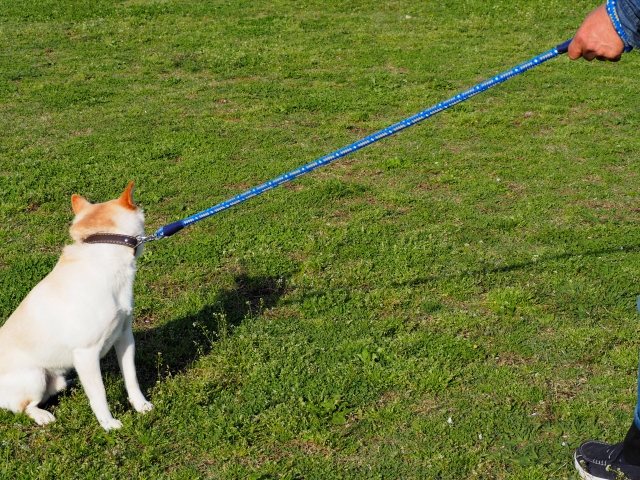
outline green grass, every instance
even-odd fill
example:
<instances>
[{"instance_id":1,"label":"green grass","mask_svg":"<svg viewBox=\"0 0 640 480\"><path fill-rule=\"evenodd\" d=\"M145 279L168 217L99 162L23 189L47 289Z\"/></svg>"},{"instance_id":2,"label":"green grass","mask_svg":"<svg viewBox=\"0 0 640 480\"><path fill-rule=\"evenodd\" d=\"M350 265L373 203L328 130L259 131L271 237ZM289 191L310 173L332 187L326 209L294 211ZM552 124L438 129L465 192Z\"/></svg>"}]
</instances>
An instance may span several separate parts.
<instances>
[{"instance_id":1,"label":"green grass","mask_svg":"<svg viewBox=\"0 0 640 480\"><path fill-rule=\"evenodd\" d=\"M122 430L105 435L94 418L80 385L49 405L59 421L43 429L26 417L0 410L0 478L305 478L573 478L572 450L587 438L618 442L632 421L638 357L638 317L634 301L640 293L639 180L639 58L632 52L618 64L575 62L560 57L400 134L147 248L135 284L137 361L141 384L156 408L142 417L131 410L113 355L102 362L112 412L125 423ZM2 1L0 13L0 322L7 318L30 289L52 268L68 238L71 193L80 193L93 202L114 198L133 179L149 232L227 198L409 116L569 39L594 3L544 0L483 2L261 1L130 0L126 1Z\"/></svg>"}]
</instances>

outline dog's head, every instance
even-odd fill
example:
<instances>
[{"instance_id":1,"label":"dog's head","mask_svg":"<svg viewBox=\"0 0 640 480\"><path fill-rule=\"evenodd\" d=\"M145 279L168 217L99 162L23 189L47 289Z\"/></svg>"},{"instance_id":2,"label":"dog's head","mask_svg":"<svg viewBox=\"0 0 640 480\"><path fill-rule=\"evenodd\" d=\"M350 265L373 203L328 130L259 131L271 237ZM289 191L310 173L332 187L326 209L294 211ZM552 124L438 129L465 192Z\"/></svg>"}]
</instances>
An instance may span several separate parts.
<instances>
[{"instance_id":1,"label":"dog's head","mask_svg":"<svg viewBox=\"0 0 640 480\"><path fill-rule=\"evenodd\" d=\"M144 214L135 204L133 198L133 181L127 187L122 195L117 199L93 205L81 196L76 194L72 195L71 200L73 210L76 216L70 228L71 237L79 243L90 235L98 233L111 233L132 236L144 235Z\"/></svg>"}]
</instances>

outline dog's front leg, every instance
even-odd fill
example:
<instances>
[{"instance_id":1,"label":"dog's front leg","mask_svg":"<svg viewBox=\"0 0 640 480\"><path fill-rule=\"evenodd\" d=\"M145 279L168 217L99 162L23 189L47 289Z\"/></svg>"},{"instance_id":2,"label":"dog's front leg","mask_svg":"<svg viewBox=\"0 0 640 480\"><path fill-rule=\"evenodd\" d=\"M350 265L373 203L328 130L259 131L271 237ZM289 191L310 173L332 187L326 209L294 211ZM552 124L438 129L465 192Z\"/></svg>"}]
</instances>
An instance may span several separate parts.
<instances>
[{"instance_id":1,"label":"dog's front leg","mask_svg":"<svg viewBox=\"0 0 640 480\"><path fill-rule=\"evenodd\" d=\"M107 431L114 429L118 429L122 427L122 423L113 418L109 409L106 397L106 393L101 375L100 364L100 349L96 348L89 349L77 349L73 350L74 365L84 389L89 399L91 407L97 419L102 427Z\"/></svg>"},{"instance_id":2,"label":"dog's front leg","mask_svg":"<svg viewBox=\"0 0 640 480\"><path fill-rule=\"evenodd\" d=\"M125 326L121 335L114 345L119 363L124 379L130 402L136 411L143 413L153 409L153 405L147 401L140 389L136 373L134 360L135 354L135 347L133 334L131 328L131 319Z\"/></svg>"}]
</instances>

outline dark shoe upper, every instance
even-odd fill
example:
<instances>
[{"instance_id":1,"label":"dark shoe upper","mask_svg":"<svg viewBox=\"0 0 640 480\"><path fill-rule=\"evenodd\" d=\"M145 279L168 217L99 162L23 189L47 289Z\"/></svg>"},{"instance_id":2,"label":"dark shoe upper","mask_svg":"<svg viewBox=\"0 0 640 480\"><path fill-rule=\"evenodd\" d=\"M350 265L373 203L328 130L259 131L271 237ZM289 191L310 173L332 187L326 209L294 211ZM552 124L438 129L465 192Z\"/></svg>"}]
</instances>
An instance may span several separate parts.
<instances>
[{"instance_id":1,"label":"dark shoe upper","mask_svg":"<svg viewBox=\"0 0 640 480\"><path fill-rule=\"evenodd\" d=\"M631 426L626 435L623 444L624 444L623 451L626 459L630 464L635 465L640 465L640 431L637 427L634 420Z\"/></svg>"},{"instance_id":2,"label":"dark shoe upper","mask_svg":"<svg viewBox=\"0 0 640 480\"><path fill-rule=\"evenodd\" d=\"M583 472L588 473L593 479L612 480L620 480L624 479L633 480L640 480L640 466L632 465L625 457L624 450L624 442L616 444L609 444L597 441L586 441L576 450L575 455L576 467Z\"/></svg>"}]
</instances>

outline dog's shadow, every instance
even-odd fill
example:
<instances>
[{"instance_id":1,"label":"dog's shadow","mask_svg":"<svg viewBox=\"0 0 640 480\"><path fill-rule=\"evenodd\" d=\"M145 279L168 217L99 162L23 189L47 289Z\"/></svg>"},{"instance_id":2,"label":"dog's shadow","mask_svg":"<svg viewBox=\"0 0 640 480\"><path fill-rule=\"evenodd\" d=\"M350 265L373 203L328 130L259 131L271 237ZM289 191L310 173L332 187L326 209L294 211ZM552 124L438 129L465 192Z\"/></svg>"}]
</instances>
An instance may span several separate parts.
<instances>
[{"instance_id":1,"label":"dog's shadow","mask_svg":"<svg viewBox=\"0 0 640 480\"><path fill-rule=\"evenodd\" d=\"M262 310L276 305L286 288L286 277L254 276L243 273L235 276L233 288L221 290L213 301L199 311L154 328L134 330L136 346L136 368L141 389L146 392L159 380L183 371L200 357L209 353L218 339L232 334L234 327L238 326L244 319L257 314ZM102 371L106 375L121 376L113 348L101 362Z\"/></svg>"}]
</instances>

